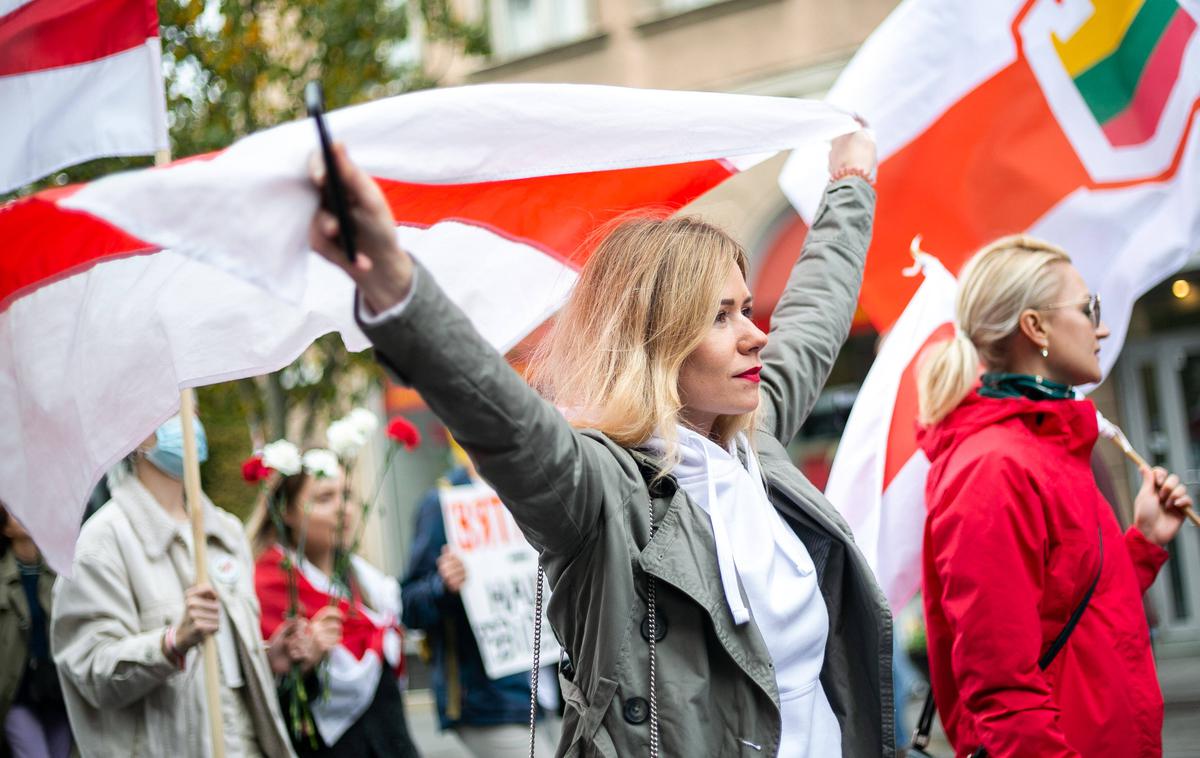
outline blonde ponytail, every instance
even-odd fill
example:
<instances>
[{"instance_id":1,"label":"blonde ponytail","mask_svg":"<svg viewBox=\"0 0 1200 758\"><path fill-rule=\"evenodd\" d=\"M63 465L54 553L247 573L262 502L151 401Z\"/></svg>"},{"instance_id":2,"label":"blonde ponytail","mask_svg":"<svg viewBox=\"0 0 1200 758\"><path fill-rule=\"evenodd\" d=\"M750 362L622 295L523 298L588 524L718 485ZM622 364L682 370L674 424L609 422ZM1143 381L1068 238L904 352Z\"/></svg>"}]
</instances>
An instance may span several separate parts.
<instances>
[{"instance_id":1,"label":"blonde ponytail","mask_svg":"<svg viewBox=\"0 0 1200 758\"><path fill-rule=\"evenodd\" d=\"M965 398L976 381L980 360L975 345L960 331L954 338L933 345L919 358L918 389L919 411L919 422L924 425L932 425L941 420Z\"/></svg>"},{"instance_id":2,"label":"blonde ponytail","mask_svg":"<svg viewBox=\"0 0 1200 758\"><path fill-rule=\"evenodd\" d=\"M920 360L918 378L919 420L922 425L935 425L961 403L977 380L981 366L988 370L1002 370L1007 363L1008 338L1017 331L1021 312L1049 302L1061 285L1060 277L1047 275L1055 264L1070 264L1070 257L1059 247L1027 235L1013 235L994 241L974 255L961 272L956 307L958 330L955 338L931 347Z\"/></svg>"}]
</instances>

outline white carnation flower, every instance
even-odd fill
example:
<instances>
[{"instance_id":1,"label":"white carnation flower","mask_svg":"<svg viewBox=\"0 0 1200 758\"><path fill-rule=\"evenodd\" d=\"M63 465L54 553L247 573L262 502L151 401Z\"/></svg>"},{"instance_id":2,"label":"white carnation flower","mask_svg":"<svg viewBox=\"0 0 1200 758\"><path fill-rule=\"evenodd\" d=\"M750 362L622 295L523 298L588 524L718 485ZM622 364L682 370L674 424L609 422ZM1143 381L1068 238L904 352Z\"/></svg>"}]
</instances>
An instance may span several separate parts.
<instances>
[{"instance_id":1,"label":"white carnation flower","mask_svg":"<svg viewBox=\"0 0 1200 758\"><path fill-rule=\"evenodd\" d=\"M339 459L335 453L327 449L318 449L307 450L303 455L303 467L308 474L318 479L335 477L339 469Z\"/></svg>"},{"instance_id":2,"label":"white carnation flower","mask_svg":"<svg viewBox=\"0 0 1200 758\"><path fill-rule=\"evenodd\" d=\"M377 415L362 407L353 409L343 420L350 422L366 439L377 430L379 426Z\"/></svg>"},{"instance_id":3,"label":"white carnation flower","mask_svg":"<svg viewBox=\"0 0 1200 758\"><path fill-rule=\"evenodd\" d=\"M331 423L327 430L326 435L329 447L338 457L344 460L351 460L356 457L359 450L367 441L367 437L347 417Z\"/></svg>"},{"instance_id":4,"label":"white carnation flower","mask_svg":"<svg viewBox=\"0 0 1200 758\"><path fill-rule=\"evenodd\" d=\"M300 472L302 464L302 459L299 449L289 441L280 439L267 445L262 450L262 461L263 465L285 476L290 476Z\"/></svg>"}]
</instances>

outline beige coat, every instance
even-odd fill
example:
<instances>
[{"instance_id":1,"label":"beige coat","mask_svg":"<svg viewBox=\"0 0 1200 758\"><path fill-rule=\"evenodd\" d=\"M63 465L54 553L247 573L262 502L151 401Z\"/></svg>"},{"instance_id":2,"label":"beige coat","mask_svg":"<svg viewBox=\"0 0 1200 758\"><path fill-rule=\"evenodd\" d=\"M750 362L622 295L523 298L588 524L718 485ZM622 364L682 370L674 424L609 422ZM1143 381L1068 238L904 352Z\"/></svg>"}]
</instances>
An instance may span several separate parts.
<instances>
[{"instance_id":1,"label":"beige coat","mask_svg":"<svg viewBox=\"0 0 1200 758\"><path fill-rule=\"evenodd\" d=\"M84 525L77 546L71 577L61 576L55 587L51 631L51 644L74 734L84 756L123 758L131 756L205 757L210 753L200 647L190 650L182 671L163 655L161 644L167 625L177 624L182 617L184 590L193 583L194 567L181 531L191 527L173 521L132 475L113 491L113 499ZM273 757L293 755L279 707L274 682L259 633L259 607L253 585L253 563L240 521L205 499L205 518L210 579L222 602L225 621L231 621L244 683L244 698L262 754Z\"/></svg>"}]
</instances>

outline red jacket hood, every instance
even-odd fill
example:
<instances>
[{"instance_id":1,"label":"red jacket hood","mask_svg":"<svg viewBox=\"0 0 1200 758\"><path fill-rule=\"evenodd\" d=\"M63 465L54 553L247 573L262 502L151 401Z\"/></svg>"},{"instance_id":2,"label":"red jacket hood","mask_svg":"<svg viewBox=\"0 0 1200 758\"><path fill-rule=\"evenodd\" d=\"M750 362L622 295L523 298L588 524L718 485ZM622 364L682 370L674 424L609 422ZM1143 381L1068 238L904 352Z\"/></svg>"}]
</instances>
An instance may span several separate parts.
<instances>
[{"instance_id":1,"label":"red jacket hood","mask_svg":"<svg viewBox=\"0 0 1200 758\"><path fill-rule=\"evenodd\" d=\"M1003 423L1021 423L1043 443L1063 445L1070 454L1088 459L1098 435L1098 428L1095 407L1091 400L1034 400L1022 397L1014 398L984 398L973 391L956 408L935 426L918 428L918 443L932 463L951 452L966 439L985 427Z\"/></svg>"}]
</instances>

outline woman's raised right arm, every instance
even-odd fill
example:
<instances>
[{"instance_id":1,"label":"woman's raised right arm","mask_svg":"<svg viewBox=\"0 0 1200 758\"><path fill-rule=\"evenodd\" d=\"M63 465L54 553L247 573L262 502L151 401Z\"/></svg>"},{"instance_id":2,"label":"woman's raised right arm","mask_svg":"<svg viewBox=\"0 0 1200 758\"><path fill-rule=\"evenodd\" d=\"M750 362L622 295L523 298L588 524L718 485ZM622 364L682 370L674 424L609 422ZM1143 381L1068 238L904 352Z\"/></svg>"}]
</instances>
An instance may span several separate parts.
<instances>
[{"instance_id":1,"label":"woman's raised right arm","mask_svg":"<svg viewBox=\"0 0 1200 758\"><path fill-rule=\"evenodd\" d=\"M358 252L352 265L338 246L337 220L325 210L316 211L309 236L313 248L345 271L360 288L360 324L376 348L378 358L402 382L414 388L472 458L483 477L495 488L534 547L562 555L575 553L595 531L604 493L622 479L617 464L607 449L575 432L557 410L540 397L477 332L461 310L444 294L431 275L399 248L389 207L372 179L347 159L340 144L334 150L357 227ZM364 310L381 316L362 320ZM313 179L319 184L324 177L316 170Z\"/></svg>"}]
</instances>

